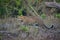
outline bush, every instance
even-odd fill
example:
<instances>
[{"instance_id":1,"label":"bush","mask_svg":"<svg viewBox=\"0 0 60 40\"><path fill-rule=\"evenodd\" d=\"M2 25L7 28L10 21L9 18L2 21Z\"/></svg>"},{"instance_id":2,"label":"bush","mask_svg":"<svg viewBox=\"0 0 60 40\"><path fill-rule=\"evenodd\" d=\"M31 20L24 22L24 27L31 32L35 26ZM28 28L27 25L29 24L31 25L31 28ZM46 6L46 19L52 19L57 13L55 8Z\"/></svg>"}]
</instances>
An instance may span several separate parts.
<instances>
[{"instance_id":1,"label":"bush","mask_svg":"<svg viewBox=\"0 0 60 40\"><path fill-rule=\"evenodd\" d=\"M5 17L6 16L7 17L13 15L14 16L18 16L15 14L22 15L22 0L0 0L0 17ZM16 13L14 13L15 10L19 11Z\"/></svg>"},{"instance_id":2,"label":"bush","mask_svg":"<svg viewBox=\"0 0 60 40\"><path fill-rule=\"evenodd\" d=\"M0 6L0 18L4 17L4 16L6 13L6 11L4 7L2 6Z\"/></svg>"}]
</instances>

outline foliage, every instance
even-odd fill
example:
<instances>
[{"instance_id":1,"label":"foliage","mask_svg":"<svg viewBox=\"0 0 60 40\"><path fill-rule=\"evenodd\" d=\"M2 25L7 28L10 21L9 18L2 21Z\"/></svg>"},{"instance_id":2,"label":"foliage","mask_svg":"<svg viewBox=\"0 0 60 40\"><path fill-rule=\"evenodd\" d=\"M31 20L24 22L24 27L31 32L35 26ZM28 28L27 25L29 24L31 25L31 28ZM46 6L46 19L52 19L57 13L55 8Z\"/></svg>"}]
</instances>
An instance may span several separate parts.
<instances>
[{"instance_id":1,"label":"foliage","mask_svg":"<svg viewBox=\"0 0 60 40\"><path fill-rule=\"evenodd\" d=\"M27 7L25 3L24 5L24 1L26 0L0 0L0 17L3 16L9 15L7 16L14 14L16 14L14 11L15 10L16 10L19 12L17 13L19 16L22 16L22 11L24 10L24 6L26 8ZM28 4L29 4L31 9L35 11L33 12L36 13L36 11L35 10L31 5L35 4L38 8L38 2L43 1L41 0L27 0ZM45 18L44 14L43 13L42 18ZM55 0L58 2L60 2L60 0ZM39 5L40 5L40 4L39 3ZM35 6L35 8L36 8L36 7ZM38 9L37 8L37 10L38 10ZM29 11L30 11L30 10L29 9ZM14 12L15 13L13 13L13 12ZM37 15L38 14L36 14L36 15Z\"/></svg>"},{"instance_id":2,"label":"foliage","mask_svg":"<svg viewBox=\"0 0 60 40\"><path fill-rule=\"evenodd\" d=\"M2 40L2 36L0 36L0 40Z\"/></svg>"},{"instance_id":3,"label":"foliage","mask_svg":"<svg viewBox=\"0 0 60 40\"><path fill-rule=\"evenodd\" d=\"M56 0L56 2L60 3L60 0Z\"/></svg>"},{"instance_id":4,"label":"foliage","mask_svg":"<svg viewBox=\"0 0 60 40\"><path fill-rule=\"evenodd\" d=\"M9 0L0 0L0 17L4 17L2 16L6 14L6 4L7 4Z\"/></svg>"},{"instance_id":5,"label":"foliage","mask_svg":"<svg viewBox=\"0 0 60 40\"><path fill-rule=\"evenodd\" d=\"M60 13L56 14L54 16L58 18L60 18Z\"/></svg>"},{"instance_id":6,"label":"foliage","mask_svg":"<svg viewBox=\"0 0 60 40\"><path fill-rule=\"evenodd\" d=\"M0 17L4 17L3 16L6 12L5 8L0 6Z\"/></svg>"},{"instance_id":7,"label":"foliage","mask_svg":"<svg viewBox=\"0 0 60 40\"><path fill-rule=\"evenodd\" d=\"M43 14L41 14L41 16L44 20L46 17L46 16L43 12Z\"/></svg>"},{"instance_id":8,"label":"foliage","mask_svg":"<svg viewBox=\"0 0 60 40\"><path fill-rule=\"evenodd\" d=\"M28 32L29 31L29 27L25 26L21 26L20 29L23 31Z\"/></svg>"},{"instance_id":9,"label":"foliage","mask_svg":"<svg viewBox=\"0 0 60 40\"><path fill-rule=\"evenodd\" d=\"M0 0L0 17L5 16L3 15L8 16L12 14L14 14L22 15L22 1L24 0ZM13 11L16 10L19 12L17 13L16 13ZM14 12L14 13L13 13L13 12Z\"/></svg>"},{"instance_id":10,"label":"foliage","mask_svg":"<svg viewBox=\"0 0 60 40\"><path fill-rule=\"evenodd\" d=\"M20 16L24 16L22 14L23 9L20 9L18 12L19 17Z\"/></svg>"},{"instance_id":11,"label":"foliage","mask_svg":"<svg viewBox=\"0 0 60 40\"><path fill-rule=\"evenodd\" d=\"M17 6L21 5L21 1L23 0L15 0Z\"/></svg>"},{"instance_id":12,"label":"foliage","mask_svg":"<svg viewBox=\"0 0 60 40\"><path fill-rule=\"evenodd\" d=\"M2 40L3 34L0 33L0 40Z\"/></svg>"}]
</instances>

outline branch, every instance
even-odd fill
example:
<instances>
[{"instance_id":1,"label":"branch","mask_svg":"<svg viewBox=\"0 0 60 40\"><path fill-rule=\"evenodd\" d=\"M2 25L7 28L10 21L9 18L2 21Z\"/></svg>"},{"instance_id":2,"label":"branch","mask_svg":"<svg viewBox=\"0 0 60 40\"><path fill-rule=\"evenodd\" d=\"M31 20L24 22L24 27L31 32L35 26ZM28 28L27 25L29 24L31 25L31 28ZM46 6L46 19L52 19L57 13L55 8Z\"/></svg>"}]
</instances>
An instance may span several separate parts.
<instances>
[{"instance_id":1,"label":"branch","mask_svg":"<svg viewBox=\"0 0 60 40\"><path fill-rule=\"evenodd\" d=\"M39 16L35 9L30 5L28 4L26 0L24 0L25 2L28 6L29 7L33 10L35 15L38 16Z\"/></svg>"},{"instance_id":2,"label":"branch","mask_svg":"<svg viewBox=\"0 0 60 40\"><path fill-rule=\"evenodd\" d=\"M48 7L50 7L60 9L60 3L52 2L45 2L45 6Z\"/></svg>"}]
</instances>

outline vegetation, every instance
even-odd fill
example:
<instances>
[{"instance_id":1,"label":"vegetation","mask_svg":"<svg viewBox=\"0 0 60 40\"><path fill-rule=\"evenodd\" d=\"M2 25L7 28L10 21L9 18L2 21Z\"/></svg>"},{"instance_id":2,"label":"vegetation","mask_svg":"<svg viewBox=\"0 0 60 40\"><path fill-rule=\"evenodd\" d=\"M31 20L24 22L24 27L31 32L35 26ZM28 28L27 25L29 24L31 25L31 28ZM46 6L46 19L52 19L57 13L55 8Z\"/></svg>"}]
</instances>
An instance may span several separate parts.
<instances>
[{"instance_id":1,"label":"vegetation","mask_svg":"<svg viewBox=\"0 0 60 40\"><path fill-rule=\"evenodd\" d=\"M56 2L60 3L60 0L56 0Z\"/></svg>"},{"instance_id":2,"label":"vegetation","mask_svg":"<svg viewBox=\"0 0 60 40\"><path fill-rule=\"evenodd\" d=\"M25 26L21 26L20 29L21 30L25 32L29 32L29 27Z\"/></svg>"},{"instance_id":3,"label":"vegetation","mask_svg":"<svg viewBox=\"0 0 60 40\"><path fill-rule=\"evenodd\" d=\"M28 40L43 40L43 38L48 38L45 40L50 40L51 39L52 40L53 38L57 38L52 36L56 36L58 35L54 35L57 34L57 30L59 33L60 26L58 22L60 22L60 20L57 20L60 19L60 10L59 12L60 8L60 3L59 5L60 1L60 0L0 0L0 27L1 25L0 30L1 31L5 31L1 33L3 34L0 33L0 40L7 40L3 38L7 38L8 40L12 39L15 40L16 36L17 38L17 40L20 40L18 39L22 40L26 39L25 40L27 39ZM60 36L58 36L59 37L55 40L60 39ZM59 19L55 20L54 17L57 18ZM27 18L25 20L25 16L29 18ZM41 17L42 18L42 22L41 19L38 18ZM9 31L9 33L5 33L8 31ZM7 18L5 19L1 19L2 18ZM23 16L22 17L22 18L19 17ZM30 17L31 15L32 17L33 18ZM48 28L45 27L46 25L47 27ZM21 29L22 32L20 32ZM53 27L48 27L51 26ZM25 33L27 34L22 34ZM22 38L24 39L19 39ZM50 6L49 4L50 2ZM46 6L47 5L49 6ZM35 17L37 18L34 18ZM49 29L50 28L52 29ZM6 35L3 35L4 34ZM46 35L47 34L49 35ZM10 37L12 38L9 38Z\"/></svg>"},{"instance_id":4,"label":"vegetation","mask_svg":"<svg viewBox=\"0 0 60 40\"><path fill-rule=\"evenodd\" d=\"M46 17L47 16L43 13L44 14L41 14L42 19L45 19Z\"/></svg>"},{"instance_id":5,"label":"vegetation","mask_svg":"<svg viewBox=\"0 0 60 40\"><path fill-rule=\"evenodd\" d=\"M60 18L60 13L58 13L54 15L56 18Z\"/></svg>"},{"instance_id":6,"label":"vegetation","mask_svg":"<svg viewBox=\"0 0 60 40\"><path fill-rule=\"evenodd\" d=\"M2 40L3 34L0 33L0 40Z\"/></svg>"},{"instance_id":7,"label":"vegetation","mask_svg":"<svg viewBox=\"0 0 60 40\"><path fill-rule=\"evenodd\" d=\"M37 11L42 8L40 8L40 3L44 2L42 1L44 0L0 0L0 17L5 17L6 16L7 17L12 15L13 16L18 16L16 15L22 16L23 15L22 12L26 7L27 10L29 14L29 12L30 11L32 10L33 11L34 11L35 15L39 16L38 15L39 13ZM44 14L40 15L44 18L45 18L45 15ZM58 2L60 2L59 0L55 0ZM28 10L27 7L31 9L29 9L29 11ZM32 14L34 12L31 12L31 13ZM51 0L49 0L49 1L50 1ZM26 5L26 3L27 3L27 4ZM33 5L34 5L34 6L33 7ZM34 9L34 7L35 7L35 8ZM37 9L37 7L38 7L38 8ZM35 9L36 9L36 10L35 11ZM40 10L40 12L41 12L41 11ZM27 13L27 12L26 11L26 13Z\"/></svg>"},{"instance_id":8,"label":"vegetation","mask_svg":"<svg viewBox=\"0 0 60 40\"><path fill-rule=\"evenodd\" d=\"M16 14L21 15L22 15L22 8L23 10L22 5L22 0L0 0L0 17L4 16L4 15L8 17L9 16L14 15L18 15Z\"/></svg>"}]
</instances>

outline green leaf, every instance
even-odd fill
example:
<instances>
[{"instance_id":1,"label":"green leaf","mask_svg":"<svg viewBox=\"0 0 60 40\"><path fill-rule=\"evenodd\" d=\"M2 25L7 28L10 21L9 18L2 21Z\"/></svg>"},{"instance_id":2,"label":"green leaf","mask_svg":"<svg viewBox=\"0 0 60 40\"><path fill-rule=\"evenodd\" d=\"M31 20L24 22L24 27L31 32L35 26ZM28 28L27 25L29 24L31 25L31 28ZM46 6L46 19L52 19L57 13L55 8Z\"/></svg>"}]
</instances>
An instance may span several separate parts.
<instances>
[{"instance_id":1,"label":"green leaf","mask_svg":"<svg viewBox=\"0 0 60 40\"><path fill-rule=\"evenodd\" d=\"M44 13L40 16L44 19L46 18L46 15Z\"/></svg>"},{"instance_id":2,"label":"green leaf","mask_svg":"<svg viewBox=\"0 0 60 40\"><path fill-rule=\"evenodd\" d=\"M25 26L21 26L20 29L23 31L28 32L29 31L29 27Z\"/></svg>"},{"instance_id":3,"label":"green leaf","mask_svg":"<svg viewBox=\"0 0 60 40\"><path fill-rule=\"evenodd\" d=\"M22 10L24 9L20 9L18 12L19 16L22 16Z\"/></svg>"}]
</instances>

